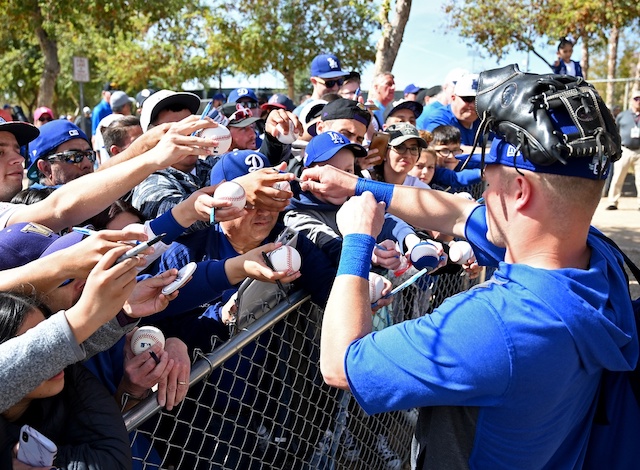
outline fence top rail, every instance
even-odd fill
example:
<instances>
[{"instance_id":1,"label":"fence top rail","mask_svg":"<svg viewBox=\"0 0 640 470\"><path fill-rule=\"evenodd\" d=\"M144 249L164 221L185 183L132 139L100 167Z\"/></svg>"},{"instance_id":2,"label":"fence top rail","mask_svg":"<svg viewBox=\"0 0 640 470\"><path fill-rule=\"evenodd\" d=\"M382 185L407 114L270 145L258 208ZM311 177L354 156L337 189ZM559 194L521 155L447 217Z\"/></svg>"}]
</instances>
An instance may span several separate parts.
<instances>
[{"instance_id":1,"label":"fence top rail","mask_svg":"<svg viewBox=\"0 0 640 470\"><path fill-rule=\"evenodd\" d=\"M190 387L204 379L213 371L251 342L285 317L302 305L311 297L300 290L291 294L286 301L280 303L263 316L257 319L247 327L210 353L204 355L192 365L189 382ZM157 401L157 391L134 407L122 415L128 432L132 431L141 425L161 409Z\"/></svg>"}]
</instances>

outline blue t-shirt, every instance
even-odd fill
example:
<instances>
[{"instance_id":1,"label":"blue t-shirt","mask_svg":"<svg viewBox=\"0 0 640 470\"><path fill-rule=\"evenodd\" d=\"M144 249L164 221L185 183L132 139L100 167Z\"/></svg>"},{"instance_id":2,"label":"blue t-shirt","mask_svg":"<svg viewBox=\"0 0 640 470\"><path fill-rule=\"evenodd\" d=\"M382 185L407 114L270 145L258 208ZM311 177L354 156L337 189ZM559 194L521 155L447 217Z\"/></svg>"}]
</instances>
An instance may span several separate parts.
<instances>
[{"instance_id":1,"label":"blue t-shirt","mask_svg":"<svg viewBox=\"0 0 640 470\"><path fill-rule=\"evenodd\" d=\"M366 412L371 413L420 407L437 410L467 410L461 422L419 422L416 437L429 452L440 455L442 460L423 464L423 468L451 468L462 462L470 468L512 469L541 468L580 468L584 456L594 409L594 399L602 369L630 370L638 358L638 345L634 337L633 313L619 256L606 243L590 234L588 241L592 255L589 269L544 270L521 264L508 264L501 261L505 251L487 241L486 207L480 205L471 215L466 227L466 236L479 259L500 264L490 281L448 299L430 315L389 327L353 342L346 351L345 368L352 393ZM453 429L456 435L442 439L445 429Z\"/></svg>"},{"instance_id":2,"label":"blue t-shirt","mask_svg":"<svg viewBox=\"0 0 640 470\"><path fill-rule=\"evenodd\" d=\"M420 130L426 130L426 126L434 113L441 108L445 106L439 101L434 101L423 108L421 115L417 118L416 123L416 127Z\"/></svg>"},{"instance_id":3,"label":"blue t-shirt","mask_svg":"<svg viewBox=\"0 0 640 470\"><path fill-rule=\"evenodd\" d=\"M92 122L92 135L95 135L98 125L103 118L113 113L109 103L103 99L93 108L92 117L91 116Z\"/></svg>"},{"instance_id":4,"label":"blue t-shirt","mask_svg":"<svg viewBox=\"0 0 640 470\"><path fill-rule=\"evenodd\" d=\"M461 145L473 145L474 139L479 126L479 119L475 120L471 128L466 127L456 118L451 109L451 105L447 105L439 108L433 111L428 119L423 122L424 129L430 132L434 130L437 127L443 125L450 125L459 129L461 133Z\"/></svg>"}]
</instances>

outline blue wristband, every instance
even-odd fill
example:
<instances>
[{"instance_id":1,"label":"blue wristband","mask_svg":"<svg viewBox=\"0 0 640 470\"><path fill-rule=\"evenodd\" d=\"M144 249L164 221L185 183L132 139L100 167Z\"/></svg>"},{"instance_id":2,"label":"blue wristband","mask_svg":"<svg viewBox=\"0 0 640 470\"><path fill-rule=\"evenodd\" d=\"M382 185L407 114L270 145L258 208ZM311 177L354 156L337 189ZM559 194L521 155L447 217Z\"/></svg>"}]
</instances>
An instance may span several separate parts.
<instances>
[{"instance_id":1,"label":"blue wristband","mask_svg":"<svg viewBox=\"0 0 640 470\"><path fill-rule=\"evenodd\" d=\"M355 195L360 195L366 191L372 192L377 202L385 202L386 208L388 208L393 197L394 185L392 184L376 181L364 178L358 178L355 189Z\"/></svg>"},{"instance_id":2,"label":"blue wristband","mask_svg":"<svg viewBox=\"0 0 640 470\"><path fill-rule=\"evenodd\" d=\"M343 240L340 260L336 276L346 274L358 276L368 280L371 263L371 257L375 244L375 240L371 235L355 233L346 235Z\"/></svg>"}]
</instances>

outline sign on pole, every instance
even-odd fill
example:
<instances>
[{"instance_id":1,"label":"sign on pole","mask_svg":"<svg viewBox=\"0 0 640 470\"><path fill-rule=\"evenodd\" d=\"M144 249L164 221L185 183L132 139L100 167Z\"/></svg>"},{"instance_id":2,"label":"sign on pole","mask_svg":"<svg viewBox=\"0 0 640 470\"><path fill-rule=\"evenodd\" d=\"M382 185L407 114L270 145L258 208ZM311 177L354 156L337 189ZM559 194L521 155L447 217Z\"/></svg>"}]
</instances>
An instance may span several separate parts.
<instances>
[{"instance_id":1,"label":"sign on pole","mask_svg":"<svg viewBox=\"0 0 640 470\"><path fill-rule=\"evenodd\" d=\"M85 82L85 83L90 81L89 68L89 63L88 58L84 57L73 57L73 80L79 82Z\"/></svg>"}]
</instances>

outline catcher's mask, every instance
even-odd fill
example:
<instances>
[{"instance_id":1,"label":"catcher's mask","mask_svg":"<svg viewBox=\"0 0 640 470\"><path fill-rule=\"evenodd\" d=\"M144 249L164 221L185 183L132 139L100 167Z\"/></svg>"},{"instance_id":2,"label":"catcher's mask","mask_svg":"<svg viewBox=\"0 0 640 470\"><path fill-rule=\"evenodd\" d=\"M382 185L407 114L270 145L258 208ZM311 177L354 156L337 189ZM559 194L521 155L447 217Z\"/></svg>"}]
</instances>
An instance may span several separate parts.
<instances>
[{"instance_id":1,"label":"catcher's mask","mask_svg":"<svg viewBox=\"0 0 640 470\"><path fill-rule=\"evenodd\" d=\"M479 143L482 148L482 161L485 159L484 149L486 136L491 131L499 138L512 145L521 162L528 162L517 166L524 169L535 168L539 171L570 175L571 171L565 172L550 169L546 171L540 167L560 165L580 166L589 167L588 173L573 175L598 179L605 179L611 164L621 157L621 142L617 126L612 115L594 88L580 77L550 74L540 75L521 72L515 63L502 68L485 71L480 74L476 99L476 109L481 121L474 143L474 150ZM578 158L582 163L572 161Z\"/></svg>"}]
</instances>

